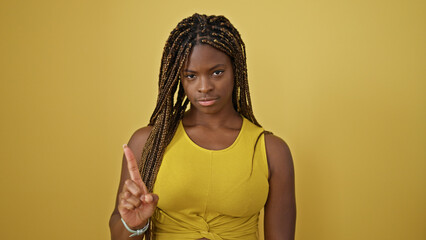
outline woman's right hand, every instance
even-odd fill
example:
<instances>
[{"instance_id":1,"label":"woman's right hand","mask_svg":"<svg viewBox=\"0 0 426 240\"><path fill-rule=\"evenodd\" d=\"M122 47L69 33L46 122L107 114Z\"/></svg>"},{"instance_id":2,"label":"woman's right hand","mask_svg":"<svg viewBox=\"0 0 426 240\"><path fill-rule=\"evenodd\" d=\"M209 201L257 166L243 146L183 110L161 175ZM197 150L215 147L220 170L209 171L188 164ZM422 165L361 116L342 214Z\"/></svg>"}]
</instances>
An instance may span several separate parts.
<instances>
[{"instance_id":1,"label":"woman's right hand","mask_svg":"<svg viewBox=\"0 0 426 240\"><path fill-rule=\"evenodd\" d=\"M157 206L159 198L156 194L150 193L142 180L133 152L127 145L123 145L124 153L127 160L127 164L130 178L125 181L123 186L122 191L119 195L118 211L123 219L129 227L135 230L142 228L145 226L148 220L153 214Z\"/></svg>"}]
</instances>

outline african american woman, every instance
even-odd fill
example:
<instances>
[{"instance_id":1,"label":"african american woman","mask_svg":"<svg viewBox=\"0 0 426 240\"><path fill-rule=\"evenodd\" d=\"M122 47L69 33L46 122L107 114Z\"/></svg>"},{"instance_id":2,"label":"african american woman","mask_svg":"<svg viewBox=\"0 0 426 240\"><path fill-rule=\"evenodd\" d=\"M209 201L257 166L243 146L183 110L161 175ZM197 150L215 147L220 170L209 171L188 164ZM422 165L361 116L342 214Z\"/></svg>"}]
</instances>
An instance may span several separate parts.
<instances>
[{"instance_id":1,"label":"african american woman","mask_svg":"<svg viewBox=\"0 0 426 240\"><path fill-rule=\"evenodd\" d=\"M280 138L264 130L255 118L252 109L248 83L245 46L236 28L223 16L210 16L195 14L190 17L183 19L171 33L164 48L159 78L159 92L156 106L148 125L135 131L124 148L121 176L115 207L110 220L111 239L130 239L182 240L195 239L226 240L259 240L258 224L260 211L264 208L264 240L294 240L296 213L293 161L288 145Z\"/></svg>"}]
</instances>

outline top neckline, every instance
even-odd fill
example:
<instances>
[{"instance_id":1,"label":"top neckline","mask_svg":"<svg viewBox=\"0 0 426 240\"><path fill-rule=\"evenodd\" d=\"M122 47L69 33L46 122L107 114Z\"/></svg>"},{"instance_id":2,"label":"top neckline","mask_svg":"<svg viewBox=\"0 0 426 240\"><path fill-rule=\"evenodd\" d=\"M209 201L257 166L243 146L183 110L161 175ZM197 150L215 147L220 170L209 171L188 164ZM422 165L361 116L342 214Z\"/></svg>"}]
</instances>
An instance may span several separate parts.
<instances>
[{"instance_id":1,"label":"top neckline","mask_svg":"<svg viewBox=\"0 0 426 240\"><path fill-rule=\"evenodd\" d=\"M231 145L225 148L221 149L213 150L215 149L209 149L202 147L196 143L190 138L185 129L183 125L182 120L179 122L179 126L182 130L185 137L192 145L201 150L209 152L222 152L227 151L233 148L237 143L241 137L241 136L246 124L247 119L246 121L245 117L241 116L243 121L242 120L242 125L237 137Z\"/></svg>"}]
</instances>

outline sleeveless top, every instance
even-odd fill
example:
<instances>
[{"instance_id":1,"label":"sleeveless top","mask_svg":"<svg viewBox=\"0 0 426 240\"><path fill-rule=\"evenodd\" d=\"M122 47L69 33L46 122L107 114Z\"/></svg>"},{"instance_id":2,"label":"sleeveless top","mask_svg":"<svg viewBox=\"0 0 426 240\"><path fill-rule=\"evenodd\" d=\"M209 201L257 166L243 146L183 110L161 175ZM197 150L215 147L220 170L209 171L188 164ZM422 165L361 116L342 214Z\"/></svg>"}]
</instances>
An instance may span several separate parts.
<instances>
[{"instance_id":1,"label":"sleeveless top","mask_svg":"<svg viewBox=\"0 0 426 240\"><path fill-rule=\"evenodd\" d=\"M160 198L157 209L152 217L152 238L158 240L182 240L206 238L213 240L235 240L239 239L258 240L258 223L259 213L266 203L269 188L268 177L268 166L265 147L264 134L260 135L264 130L243 117L243 123L237 138L231 146L221 150L209 150L199 146L191 140L185 131L181 121L173 138L165 151L153 190Z\"/></svg>"}]
</instances>

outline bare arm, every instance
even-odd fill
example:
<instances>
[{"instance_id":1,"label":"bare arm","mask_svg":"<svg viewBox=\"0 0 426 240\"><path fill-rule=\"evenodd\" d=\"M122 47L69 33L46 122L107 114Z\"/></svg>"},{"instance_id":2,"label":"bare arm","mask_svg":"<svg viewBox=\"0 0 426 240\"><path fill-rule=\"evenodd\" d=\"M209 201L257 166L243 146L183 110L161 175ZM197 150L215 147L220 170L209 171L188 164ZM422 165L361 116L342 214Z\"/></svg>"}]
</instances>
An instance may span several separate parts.
<instances>
[{"instance_id":1,"label":"bare arm","mask_svg":"<svg viewBox=\"0 0 426 240\"><path fill-rule=\"evenodd\" d=\"M266 149L270 173L269 180L269 193L265 208L264 226L265 240L294 240L296 217L296 209L293 160L289 148L285 142L280 138L269 133L265 138Z\"/></svg>"},{"instance_id":2,"label":"bare arm","mask_svg":"<svg viewBox=\"0 0 426 240\"><path fill-rule=\"evenodd\" d=\"M124 153L122 162L121 177L119 187L117 194L115 207L109 222L111 234L111 239L115 240L124 239L129 239L130 232L125 229L121 221L121 217L125 220L128 226L134 230L142 228L146 225L148 219L154 211L159 197L148 192L145 185L142 180L137 167L142 155L142 151L152 127L146 127L138 130L134 133L129 141L128 146L124 149ZM142 239L143 236L135 236L130 239Z\"/></svg>"}]
</instances>

